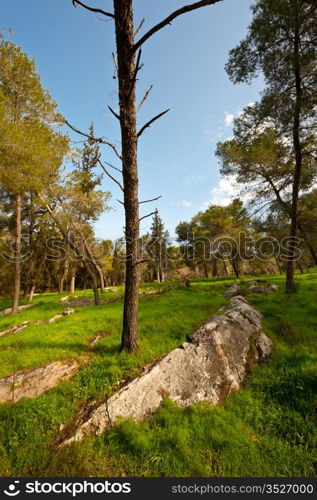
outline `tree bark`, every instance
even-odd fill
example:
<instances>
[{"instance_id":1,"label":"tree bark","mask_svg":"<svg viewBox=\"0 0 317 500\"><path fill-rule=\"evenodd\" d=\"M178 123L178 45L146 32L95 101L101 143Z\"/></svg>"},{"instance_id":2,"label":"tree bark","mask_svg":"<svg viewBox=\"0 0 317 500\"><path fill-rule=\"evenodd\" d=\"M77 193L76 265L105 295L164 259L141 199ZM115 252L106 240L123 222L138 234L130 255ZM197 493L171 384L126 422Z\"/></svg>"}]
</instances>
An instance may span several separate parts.
<instances>
[{"instance_id":1,"label":"tree bark","mask_svg":"<svg viewBox=\"0 0 317 500\"><path fill-rule=\"evenodd\" d=\"M232 259L231 261L232 267L237 278L241 277L240 276L239 270L239 266L235 259Z\"/></svg>"},{"instance_id":2,"label":"tree bark","mask_svg":"<svg viewBox=\"0 0 317 500\"><path fill-rule=\"evenodd\" d=\"M295 260L292 251L292 246L295 246L296 237L298 226L298 201L301 182L302 166L302 146L300 136L300 126L302 102L302 88L300 68L300 39L299 28L296 29L294 40L294 71L296 90L296 96L294 112L293 131L293 144L295 156L295 165L293 181L292 195L291 218L290 238L286 274L286 292L295 292L295 286L294 275L295 269Z\"/></svg>"},{"instance_id":3,"label":"tree bark","mask_svg":"<svg viewBox=\"0 0 317 500\"><path fill-rule=\"evenodd\" d=\"M120 117L122 152L122 164L124 195L125 217L126 257L126 272L124 305L121 349L130 352L136 351L138 347L138 310L140 271L138 262L139 244L139 211L138 188L137 149L138 138L137 134L135 98L136 68L134 46L133 8L132 0L114 0L114 7L118 72Z\"/></svg>"},{"instance_id":4,"label":"tree bark","mask_svg":"<svg viewBox=\"0 0 317 500\"><path fill-rule=\"evenodd\" d=\"M67 256L64 264L63 273L60 280L59 287L59 294L63 293L64 289L64 284L65 280L68 276L69 266L69 261Z\"/></svg>"},{"instance_id":5,"label":"tree bark","mask_svg":"<svg viewBox=\"0 0 317 500\"><path fill-rule=\"evenodd\" d=\"M33 284L30 291L29 298L29 302L32 302L33 300L34 295L35 291L35 285Z\"/></svg>"},{"instance_id":6,"label":"tree bark","mask_svg":"<svg viewBox=\"0 0 317 500\"><path fill-rule=\"evenodd\" d=\"M71 294L74 293L75 293L75 286L76 276L74 272L73 272L71 276L70 285L70 290L69 290Z\"/></svg>"},{"instance_id":7,"label":"tree bark","mask_svg":"<svg viewBox=\"0 0 317 500\"><path fill-rule=\"evenodd\" d=\"M22 198L21 194L17 194L15 198L15 237L14 260L14 288L12 310L12 314L16 314L18 311L20 291L21 275L21 241L22 223L21 219L22 205Z\"/></svg>"}]
</instances>

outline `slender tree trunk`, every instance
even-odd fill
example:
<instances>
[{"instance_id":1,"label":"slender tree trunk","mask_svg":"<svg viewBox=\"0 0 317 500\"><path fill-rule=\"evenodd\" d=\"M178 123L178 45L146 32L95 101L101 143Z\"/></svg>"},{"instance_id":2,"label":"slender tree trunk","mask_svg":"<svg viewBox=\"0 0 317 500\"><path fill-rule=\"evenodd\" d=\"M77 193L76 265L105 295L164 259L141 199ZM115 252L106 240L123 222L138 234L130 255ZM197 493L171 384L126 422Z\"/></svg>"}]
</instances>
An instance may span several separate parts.
<instances>
[{"instance_id":1,"label":"slender tree trunk","mask_svg":"<svg viewBox=\"0 0 317 500\"><path fill-rule=\"evenodd\" d=\"M75 293L75 287L76 275L74 272L71 274L70 287L70 294Z\"/></svg>"},{"instance_id":2,"label":"slender tree trunk","mask_svg":"<svg viewBox=\"0 0 317 500\"><path fill-rule=\"evenodd\" d=\"M34 295L35 291L35 284L32 284L32 285L29 296L29 302L32 302L33 300Z\"/></svg>"},{"instance_id":3,"label":"slender tree trunk","mask_svg":"<svg viewBox=\"0 0 317 500\"><path fill-rule=\"evenodd\" d=\"M59 285L59 294L63 293L64 289L65 278L66 280L68 276L69 266L69 261L67 256L64 265L62 277L61 277Z\"/></svg>"},{"instance_id":4,"label":"slender tree trunk","mask_svg":"<svg viewBox=\"0 0 317 500\"><path fill-rule=\"evenodd\" d=\"M21 219L22 205L22 196L19 194L17 194L15 200L15 239L14 260L15 258L14 267L14 288L12 310L12 314L16 314L18 311L20 291L21 273L21 241L22 223Z\"/></svg>"},{"instance_id":5,"label":"slender tree trunk","mask_svg":"<svg viewBox=\"0 0 317 500\"><path fill-rule=\"evenodd\" d=\"M298 226L298 201L301 182L302 166L302 146L300 138L300 125L302 101L302 89L300 67L300 53L299 38L300 40L299 30L297 29L294 40L294 70L296 89L296 99L294 111L293 132L293 144L295 156L295 164L292 193L291 220L290 236L286 275L286 292L295 292L295 286L294 275L295 267L295 260L292 249L296 243L296 237Z\"/></svg>"},{"instance_id":6,"label":"slender tree trunk","mask_svg":"<svg viewBox=\"0 0 317 500\"><path fill-rule=\"evenodd\" d=\"M213 277L218 277L218 270L217 261L218 260L214 259L212 265L212 271Z\"/></svg>"},{"instance_id":7,"label":"slender tree trunk","mask_svg":"<svg viewBox=\"0 0 317 500\"><path fill-rule=\"evenodd\" d=\"M137 148L138 141L136 123L135 89L136 77L136 70L135 55L133 47L134 43L133 8L132 0L114 0L114 6L119 88L119 97L122 155L122 163L124 194L125 216L126 258L126 267L125 290L121 349L130 352L138 350L138 304L140 273L138 261L139 245L139 212L138 189Z\"/></svg>"},{"instance_id":8,"label":"slender tree trunk","mask_svg":"<svg viewBox=\"0 0 317 500\"><path fill-rule=\"evenodd\" d=\"M98 283L97 278L93 271L91 273L93 291L94 293L94 299L95 305L100 305L100 300L98 288Z\"/></svg>"},{"instance_id":9,"label":"slender tree trunk","mask_svg":"<svg viewBox=\"0 0 317 500\"><path fill-rule=\"evenodd\" d=\"M223 260L223 265L225 273L225 276L228 277L229 275L227 265L225 260Z\"/></svg>"},{"instance_id":10,"label":"slender tree trunk","mask_svg":"<svg viewBox=\"0 0 317 500\"><path fill-rule=\"evenodd\" d=\"M232 259L231 261L232 267L237 278L241 277L240 276L239 270L239 266L235 259Z\"/></svg>"},{"instance_id":11,"label":"slender tree trunk","mask_svg":"<svg viewBox=\"0 0 317 500\"><path fill-rule=\"evenodd\" d=\"M208 269L208 268L205 262L203 262L203 267L205 278L209 278Z\"/></svg>"},{"instance_id":12,"label":"slender tree trunk","mask_svg":"<svg viewBox=\"0 0 317 500\"><path fill-rule=\"evenodd\" d=\"M280 276L282 274L282 270L279 262L277 258L278 257L275 257L275 261L279 271Z\"/></svg>"}]
</instances>

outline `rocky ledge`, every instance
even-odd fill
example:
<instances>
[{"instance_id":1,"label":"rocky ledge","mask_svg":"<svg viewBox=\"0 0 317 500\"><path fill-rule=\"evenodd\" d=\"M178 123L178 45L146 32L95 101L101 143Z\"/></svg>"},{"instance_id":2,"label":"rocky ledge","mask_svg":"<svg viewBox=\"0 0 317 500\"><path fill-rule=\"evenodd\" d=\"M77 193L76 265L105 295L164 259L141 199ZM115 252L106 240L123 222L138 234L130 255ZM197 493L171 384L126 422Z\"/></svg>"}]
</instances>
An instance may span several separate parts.
<instances>
[{"instance_id":1,"label":"rocky ledge","mask_svg":"<svg viewBox=\"0 0 317 500\"><path fill-rule=\"evenodd\" d=\"M94 411L88 420L79 424L75 433L62 444L64 445L81 440L87 435L99 435L116 422L118 418L131 418L139 422L154 413L161 404L164 398L168 397L183 407L195 403L206 400L216 405L224 401L231 392L240 389L248 373L250 364L264 361L273 351L273 343L262 331L262 315L240 295L231 299L229 306L221 310L218 315L212 317L191 336L190 340L174 350L158 361L146 367L141 376L128 383Z\"/></svg>"}]
</instances>

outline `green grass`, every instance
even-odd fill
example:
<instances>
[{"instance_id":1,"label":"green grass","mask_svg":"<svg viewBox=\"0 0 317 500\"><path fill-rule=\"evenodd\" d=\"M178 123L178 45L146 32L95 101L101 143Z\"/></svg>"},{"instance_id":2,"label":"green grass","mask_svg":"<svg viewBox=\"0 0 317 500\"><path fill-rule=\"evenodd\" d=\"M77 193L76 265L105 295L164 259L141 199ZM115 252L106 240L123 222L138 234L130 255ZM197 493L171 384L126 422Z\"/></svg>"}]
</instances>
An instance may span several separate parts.
<instances>
[{"instance_id":1,"label":"green grass","mask_svg":"<svg viewBox=\"0 0 317 500\"><path fill-rule=\"evenodd\" d=\"M97 438L91 438L58 451L56 447L62 424L69 428L79 409L88 409L110 392L118 379L135 376L146 362L163 354L183 342L188 334L224 303L222 293L231 283L227 280L203 280L191 283L193 287L174 290L142 300L140 308L140 352L136 357L118 353L122 304L116 303L98 308L89 307L77 308L76 314L51 325L45 334L49 345L59 344L53 354L59 357L62 346L66 351L66 357L84 353L88 338L100 330L112 334L96 345L91 360L72 381L66 383L35 400L24 400L14 406L8 404L0 406L0 475L49 476L295 476L315 476L317 460L316 364L317 328L317 273L297 275L297 294L285 296L283 289L283 276L268 277L269 281L281 285L280 291L267 295L251 295L243 283L242 292L264 315L264 330L276 344L274 354L268 362L253 368L243 390L232 394L224 405L214 408L206 403L180 409L168 399L150 421L140 424L129 421L122 421L108 432ZM20 363L25 364L32 352L26 344L22 352L12 345L12 352L20 356ZM50 349L41 349L40 344L32 362L36 365L36 356L49 356ZM52 300L51 307L57 300L43 297L37 311ZM6 364L5 357L0 351L2 363ZM9 340L1 338L0 347ZM40 333L34 330L32 334L33 338ZM162 285L148 285L154 288Z\"/></svg>"},{"instance_id":2,"label":"green grass","mask_svg":"<svg viewBox=\"0 0 317 500\"><path fill-rule=\"evenodd\" d=\"M32 325L20 334L10 335L0 338L0 376L8 375L17 370L38 366L54 360L82 355L90 356L90 360L71 381L62 383L55 389L34 400L23 400L14 405L6 404L0 406L0 475L37 476L48 474L50 465L56 452L53 444L58 439L60 426L70 425L80 409L90 407L111 393L115 383L123 378L133 377L139 373L144 364L161 356L182 343L190 333L226 302L221 295L227 286L221 281L216 284L201 286L197 284L190 288L171 289L170 285L156 285L164 294L143 297L140 304L140 349L137 355L129 355L119 352L122 311L122 303L118 302L99 307L89 306L77 307L74 315L63 318L49 325ZM64 308L59 302L59 295L37 296L38 305L34 308L2 320L19 324L26 319L49 318ZM99 333L108 336L97 343L92 351L88 351L88 340Z\"/></svg>"}]
</instances>

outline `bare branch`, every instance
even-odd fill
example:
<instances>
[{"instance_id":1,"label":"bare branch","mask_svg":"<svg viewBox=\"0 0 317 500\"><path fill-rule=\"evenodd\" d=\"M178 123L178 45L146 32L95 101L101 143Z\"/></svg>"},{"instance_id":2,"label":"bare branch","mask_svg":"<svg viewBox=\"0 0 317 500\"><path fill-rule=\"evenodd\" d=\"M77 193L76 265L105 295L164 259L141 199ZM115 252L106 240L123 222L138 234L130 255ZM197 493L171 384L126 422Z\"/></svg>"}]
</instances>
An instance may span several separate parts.
<instances>
[{"instance_id":1,"label":"bare branch","mask_svg":"<svg viewBox=\"0 0 317 500\"><path fill-rule=\"evenodd\" d=\"M140 222L144 219L157 214L158 212L156 209L155 211L140 218L139 220Z\"/></svg>"},{"instance_id":2,"label":"bare branch","mask_svg":"<svg viewBox=\"0 0 317 500\"><path fill-rule=\"evenodd\" d=\"M168 25L176 18L181 15L186 13L200 8L218 3L223 0L202 0L189 5L185 6L175 11L171 14L165 19L161 22L156 25L147 32L134 46L134 51L137 51L144 43L146 41L157 32Z\"/></svg>"},{"instance_id":3,"label":"bare branch","mask_svg":"<svg viewBox=\"0 0 317 500\"><path fill-rule=\"evenodd\" d=\"M158 196L158 197L148 200L138 202L140 203L138 204L142 204L152 202L157 200L161 198L162 198L162 196Z\"/></svg>"},{"instance_id":4,"label":"bare branch","mask_svg":"<svg viewBox=\"0 0 317 500\"><path fill-rule=\"evenodd\" d=\"M113 177L105 167L99 159L98 162L108 177L116 183L120 188L124 193L124 189L121 183L117 179Z\"/></svg>"},{"instance_id":5,"label":"bare branch","mask_svg":"<svg viewBox=\"0 0 317 500\"><path fill-rule=\"evenodd\" d=\"M94 8L89 6L85 4L79 0L72 0L74 7L77 7L77 4L92 12L102 14L108 17L110 17L114 19L115 17L113 13L107 12L103 10L98 8Z\"/></svg>"},{"instance_id":6,"label":"bare branch","mask_svg":"<svg viewBox=\"0 0 317 500\"><path fill-rule=\"evenodd\" d=\"M163 116L171 110L169 109L166 110L157 115L144 125L140 131L138 133L138 137L140 137L145 130L145 129L149 127L157 120Z\"/></svg>"},{"instance_id":7,"label":"bare branch","mask_svg":"<svg viewBox=\"0 0 317 500\"><path fill-rule=\"evenodd\" d=\"M143 105L149 94L153 88L153 85L151 85L149 89L146 92L138 107L136 112L138 113Z\"/></svg>"},{"instance_id":8,"label":"bare branch","mask_svg":"<svg viewBox=\"0 0 317 500\"><path fill-rule=\"evenodd\" d=\"M113 151L120 160L122 160L122 158L117 149L115 145L107 141L102 138L97 138L89 134L87 134L81 131L72 125L66 120L65 121L66 125L74 131L80 135L81 135L97 143L103 144L106 145L113 150Z\"/></svg>"},{"instance_id":9,"label":"bare branch","mask_svg":"<svg viewBox=\"0 0 317 500\"><path fill-rule=\"evenodd\" d=\"M104 163L106 164L110 167L114 169L122 174L122 170L116 167L112 164L106 161Z\"/></svg>"},{"instance_id":10,"label":"bare branch","mask_svg":"<svg viewBox=\"0 0 317 500\"><path fill-rule=\"evenodd\" d=\"M124 202L120 201L122 200L117 199L117 200L121 205L125 206Z\"/></svg>"},{"instance_id":11,"label":"bare branch","mask_svg":"<svg viewBox=\"0 0 317 500\"><path fill-rule=\"evenodd\" d=\"M138 27L134 33L134 39L140 31L145 21L145 19L144 17Z\"/></svg>"},{"instance_id":12,"label":"bare branch","mask_svg":"<svg viewBox=\"0 0 317 500\"><path fill-rule=\"evenodd\" d=\"M113 115L120 121L121 121L120 117L108 104L108 108Z\"/></svg>"}]
</instances>

